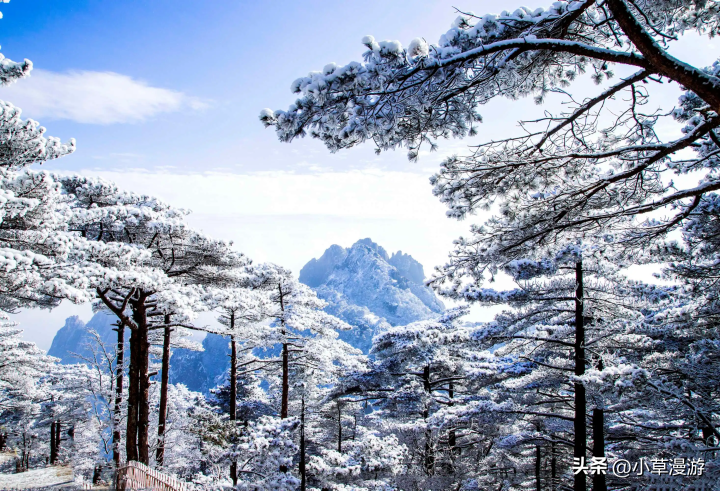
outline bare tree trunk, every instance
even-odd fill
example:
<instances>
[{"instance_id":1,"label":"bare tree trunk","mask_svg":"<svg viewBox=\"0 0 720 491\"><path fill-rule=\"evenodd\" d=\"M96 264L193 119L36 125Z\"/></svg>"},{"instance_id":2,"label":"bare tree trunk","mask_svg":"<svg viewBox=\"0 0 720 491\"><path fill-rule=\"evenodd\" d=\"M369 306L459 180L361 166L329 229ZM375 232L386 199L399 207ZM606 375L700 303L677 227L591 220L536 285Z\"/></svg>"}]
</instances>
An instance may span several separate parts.
<instances>
[{"instance_id":1,"label":"bare tree trunk","mask_svg":"<svg viewBox=\"0 0 720 491\"><path fill-rule=\"evenodd\" d=\"M284 419L288 417L289 392L289 356L288 343L284 341L282 349L282 387L281 410L281 419ZM281 310L284 314L284 296L281 283L278 286ZM282 334L286 336L285 322L284 317L281 321Z\"/></svg>"},{"instance_id":2,"label":"bare tree trunk","mask_svg":"<svg viewBox=\"0 0 720 491\"><path fill-rule=\"evenodd\" d=\"M138 431L138 406L139 378L138 374L140 362L139 359L140 355L139 340L140 335L137 329L131 330L130 345L130 360L128 376L128 400L126 430L126 461L138 461L137 437Z\"/></svg>"},{"instance_id":3,"label":"bare tree trunk","mask_svg":"<svg viewBox=\"0 0 720 491\"><path fill-rule=\"evenodd\" d=\"M147 327L146 323L142 329L143 337L141 343L141 351L139 377L138 420L138 457L140 462L149 466L149 419L150 415L149 400L149 344Z\"/></svg>"},{"instance_id":4,"label":"bare tree trunk","mask_svg":"<svg viewBox=\"0 0 720 491\"><path fill-rule=\"evenodd\" d=\"M120 464L120 444L121 436L120 429L121 411L123 380L124 358L124 324L118 321L117 328L118 335L116 349L116 374L115 397L113 413L113 459L116 470Z\"/></svg>"},{"instance_id":5,"label":"bare tree trunk","mask_svg":"<svg viewBox=\"0 0 720 491\"><path fill-rule=\"evenodd\" d=\"M605 457L604 444L604 410L596 407L593 411L593 455L596 457ZM593 483L593 491L607 491L606 475L601 473L594 474L592 479Z\"/></svg>"},{"instance_id":6,"label":"bare tree trunk","mask_svg":"<svg viewBox=\"0 0 720 491\"><path fill-rule=\"evenodd\" d=\"M172 330L169 326L170 322L170 315L164 315L164 321L165 325L164 329L163 350L161 373L161 388L158 425L158 443L156 451L156 467L162 467L164 462L165 440L165 429L167 417L167 398L169 379L169 371L170 343Z\"/></svg>"},{"instance_id":7,"label":"bare tree trunk","mask_svg":"<svg viewBox=\"0 0 720 491\"><path fill-rule=\"evenodd\" d=\"M456 446L456 431L454 427L449 430L448 439L448 443L451 453L451 457L455 455L460 450ZM450 380L448 388L448 395L449 401L448 406L450 407L454 406L454 382Z\"/></svg>"},{"instance_id":8,"label":"bare tree trunk","mask_svg":"<svg viewBox=\"0 0 720 491\"><path fill-rule=\"evenodd\" d=\"M536 445L535 452L535 473L536 491L542 491L541 482L541 449L539 445Z\"/></svg>"},{"instance_id":9,"label":"bare tree trunk","mask_svg":"<svg viewBox=\"0 0 720 491\"><path fill-rule=\"evenodd\" d=\"M281 419L284 419L288 417L289 391L289 357L288 344L283 342L282 353L282 389L281 412Z\"/></svg>"},{"instance_id":10,"label":"bare tree trunk","mask_svg":"<svg viewBox=\"0 0 720 491\"><path fill-rule=\"evenodd\" d=\"M306 491L306 456L305 427L305 398L303 393L301 401L301 414L300 437L300 452L299 471L301 478L301 482L300 491Z\"/></svg>"},{"instance_id":11,"label":"bare tree trunk","mask_svg":"<svg viewBox=\"0 0 720 491\"><path fill-rule=\"evenodd\" d=\"M574 349L575 375L579 376L585 373L585 334L583 305L584 299L583 270L582 261L577 261L576 266L575 321L575 338ZM586 394L585 386L577 381L574 385L574 401L575 405L574 424L574 458L585 460L587 451ZM574 491L587 491L587 483L585 471L581 471L574 476Z\"/></svg>"},{"instance_id":12,"label":"bare tree trunk","mask_svg":"<svg viewBox=\"0 0 720 491\"><path fill-rule=\"evenodd\" d=\"M593 409L592 421L593 441L593 457L605 457L604 424L604 411L602 407L597 407ZM593 487L593 491L607 491L606 475L601 473L594 473L592 479ZM598 363L598 370L602 371L604 368L602 357Z\"/></svg>"},{"instance_id":13,"label":"bare tree trunk","mask_svg":"<svg viewBox=\"0 0 720 491\"><path fill-rule=\"evenodd\" d=\"M50 428L50 465L54 465L57 458L56 441L56 423L53 421Z\"/></svg>"},{"instance_id":14,"label":"bare tree trunk","mask_svg":"<svg viewBox=\"0 0 720 491\"><path fill-rule=\"evenodd\" d=\"M289 352L288 343L284 341L282 348L282 383L281 406L281 419L286 419L288 416L289 394ZM280 306L283 313L283 318L281 318L281 332L284 337L286 333L284 315L284 294L282 288L282 283L279 283L278 286ZM287 466L281 464L280 471L283 472L287 472Z\"/></svg>"},{"instance_id":15,"label":"bare tree trunk","mask_svg":"<svg viewBox=\"0 0 720 491\"><path fill-rule=\"evenodd\" d=\"M432 445L432 431L428 428L425 432L424 466L428 475L433 475L434 471L434 463L435 463ZM431 394L430 373L430 367L429 365L423 368L423 383L425 391L430 395ZM427 406L423 412L423 417L426 422L429 415L429 409Z\"/></svg>"},{"instance_id":16,"label":"bare tree trunk","mask_svg":"<svg viewBox=\"0 0 720 491\"><path fill-rule=\"evenodd\" d=\"M136 388L134 409L128 408L128 429L130 430L131 421L130 412L135 412L135 417L133 422L137 436L135 441L137 449L132 451L136 458L132 459L128 456L128 460L136 460L146 465L149 464L149 368L149 348L147 310L145 303L150 294L139 290L137 297L130 302L134 322L137 327L131 338L136 338L136 342L131 344L131 370L134 361L136 367L134 371L135 383ZM128 446L130 443L130 435L128 435ZM137 356L132 352L137 351Z\"/></svg>"},{"instance_id":17,"label":"bare tree trunk","mask_svg":"<svg viewBox=\"0 0 720 491\"><path fill-rule=\"evenodd\" d=\"M338 453L342 453L342 416L341 411L340 400L336 401L337 406L338 420L338 435L337 448Z\"/></svg>"},{"instance_id":18,"label":"bare tree trunk","mask_svg":"<svg viewBox=\"0 0 720 491\"><path fill-rule=\"evenodd\" d=\"M556 491L557 468L556 449L556 445L553 440L551 447L551 491Z\"/></svg>"},{"instance_id":19,"label":"bare tree trunk","mask_svg":"<svg viewBox=\"0 0 720 491\"><path fill-rule=\"evenodd\" d=\"M235 422L237 417L237 409L236 405L237 393L237 351L235 337L231 334L231 353L230 376L230 399L229 403L230 421ZM233 482L233 486L237 486L237 462L232 460L230 467L230 476ZM231 332L234 328L234 311L230 317L230 324ZM233 422L233 430L236 426Z\"/></svg>"}]
</instances>

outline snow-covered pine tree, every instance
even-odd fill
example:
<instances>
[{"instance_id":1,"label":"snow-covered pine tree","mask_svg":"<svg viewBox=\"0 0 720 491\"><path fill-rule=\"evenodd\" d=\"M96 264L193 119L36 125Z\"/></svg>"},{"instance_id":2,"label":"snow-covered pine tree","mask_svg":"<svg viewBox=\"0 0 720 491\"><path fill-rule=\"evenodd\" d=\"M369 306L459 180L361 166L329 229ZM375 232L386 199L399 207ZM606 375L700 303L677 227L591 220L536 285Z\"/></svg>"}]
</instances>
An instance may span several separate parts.
<instances>
[{"instance_id":1,"label":"snow-covered pine tree","mask_svg":"<svg viewBox=\"0 0 720 491\"><path fill-rule=\"evenodd\" d=\"M163 345L169 345L169 334L173 328L192 328L190 321L198 310L207 309L202 300L204 287L221 285L232 280L235 269L244 267L248 262L242 254L232 251L227 243L211 239L187 227L183 220L185 212L171 207L154 198L121 191L113 184L103 180L73 176L60 178L72 212L70 228L85 239L83 252L91 287L104 307L116 315L123 326L131 330L128 381L128 406L126 452L128 460L150 463L149 427L150 345L153 331L163 329ZM165 364L169 363L169 349L164 351Z\"/></svg>"},{"instance_id":2,"label":"snow-covered pine tree","mask_svg":"<svg viewBox=\"0 0 720 491\"><path fill-rule=\"evenodd\" d=\"M496 201L509 208L505 216L525 223L519 228L498 218L487 233L502 236L508 248L533 247L558 235L623 224L628 218L673 206L677 208L665 218L625 230L634 241L641 242L676 227L698 204L703 195L720 188L713 176L714 157L699 155L688 159L678 153L685 149L717 149L715 128L720 125L719 64L701 70L669 54L669 46L680 36L689 32L714 36L720 17L713 3L701 2L628 0L563 1L533 11L523 7L497 15L461 14L437 44L430 45L418 37L406 49L397 41L378 42L371 36L364 37L364 61L341 66L333 64L293 82L292 89L301 96L287 111L263 110L260 117L265 125L274 126L281 142L309 133L335 152L371 139L379 151L405 146L414 160L422 143L434 148L438 139L477 134L481 105L499 96L514 100L532 95L540 104L550 92L566 93L587 70L598 84L612 78L614 64L636 68L637 72L615 83L599 87L595 95L581 102L570 101L570 111L549 112L536 129L528 121L525 134L482 145L469 157L448 159L434 180L436 194L458 218ZM687 91L681 104L691 112L688 129L681 138L663 140L654 129L677 115L644 114L641 108L648 98L644 86L664 80L679 84ZM668 176L705 169L711 173L697 184L670 186ZM611 100L623 93L623 102L616 105Z\"/></svg>"},{"instance_id":3,"label":"snow-covered pine tree","mask_svg":"<svg viewBox=\"0 0 720 491\"><path fill-rule=\"evenodd\" d=\"M70 298L80 302L86 298L82 291L81 279L73 276L63 278L63 270L60 265L69 253L72 239L62 232L66 229L64 209L61 202L59 185L46 173L26 171L31 164L38 164L70 154L75 150L75 140L62 144L59 139L45 136L45 129L34 120L21 120L21 110L8 102L0 101L0 238L0 256L3 266L0 276L0 309L10 311L21 306L54 306L63 298ZM0 86L9 85L29 75L33 64L27 58L22 62L14 62L0 54Z\"/></svg>"},{"instance_id":4,"label":"snow-covered pine tree","mask_svg":"<svg viewBox=\"0 0 720 491\"><path fill-rule=\"evenodd\" d=\"M379 151L406 145L413 160L423 142L434 148L439 137L474 135L481 105L498 96L513 99L533 95L540 104L551 91L566 95L578 76L589 69L599 86L613 76L613 63L637 68L636 72L613 84L604 84L595 95L579 102L570 97L568 110L551 111L537 122L524 122L525 134L478 146L470 157L449 157L433 180L435 194L450 207L450 215L459 218L494 207L500 212L482 227L473 227L471 237L459 239L448 265L436 274L436 283L446 282L457 293L469 282L476 285L479 272L521 259L551 257L558 243L601 240L637 249L645 248L713 206L712 192L720 188L715 175L720 105L718 63L701 70L669 54L671 44L687 31L714 36L720 17L715 5L708 2L593 0L556 2L547 10L520 9L498 15L462 14L436 46L416 38L406 50L397 42L378 42L366 36L365 62L339 67L333 64L296 81L292 89L302 95L287 111L262 111L262 123L276 127L280 140L289 141L308 132L334 151L372 139ZM667 81L679 84L685 91L677 111L645 113L642 109L650 100L652 84ZM662 124L674 122L684 135L677 138L655 131ZM672 177L692 173L699 175L697 186L685 179L682 185ZM585 489L584 480L577 479L575 489ZM701 234L699 244L712 239ZM666 324L662 314L656 321Z\"/></svg>"},{"instance_id":5,"label":"snow-covered pine tree","mask_svg":"<svg viewBox=\"0 0 720 491\"><path fill-rule=\"evenodd\" d=\"M264 284L265 276L258 277L253 274L257 269L251 267L238 276L237 281L231 286L219 289L212 289L208 292L206 301L220 314L218 321L226 328L218 334L228 336L231 348L230 359L230 367L227 384L217 389L215 394L216 398L227 399L227 412L232 425L238 420L238 398L251 405L253 400L262 401L258 393L252 398L251 393L256 385L253 380L244 380L254 378L254 372L243 370L243 367L253 364L255 360L251 352L261 344L256 336L254 326L266 319L270 312L270 304L267 292L254 291L250 288L259 288ZM230 464L230 475L233 485L237 485L237 462L233 461ZM247 421L261 415L242 410L241 422ZM241 371L245 376L238 380L238 359L242 360ZM238 353L238 349L249 355L247 359ZM227 388L226 395L223 388ZM238 395L238 388L242 389Z\"/></svg>"},{"instance_id":6,"label":"snow-covered pine tree","mask_svg":"<svg viewBox=\"0 0 720 491\"><path fill-rule=\"evenodd\" d=\"M435 414L443 408L463 408L473 396L470 390L478 366L476 353L478 345L474 338L475 327L461 322L460 318L468 312L465 308L455 308L448 311L437 320L421 321L402 326L389 328L375 336L370 354L371 360L368 366L341 379L330 395L330 399L356 409L368 401L372 402L372 417L360 417L369 427L362 428L360 433L380 445L382 441L398 441L408 448L407 454L388 451L387 457L404 460L405 471L395 476L399 469L395 465L379 466L384 470L382 479L402 488L452 488L461 480L466 470L460 456L462 448L473 447L476 437L471 428L440 422ZM376 473L359 470L345 474L337 473L338 484L351 482L360 485L362 481L380 479ZM331 470L341 461L353 457L324 452L334 464L327 464ZM363 446L359 443L353 447L356 451ZM316 462L322 468L321 461Z\"/></svg>"}]
</instances>

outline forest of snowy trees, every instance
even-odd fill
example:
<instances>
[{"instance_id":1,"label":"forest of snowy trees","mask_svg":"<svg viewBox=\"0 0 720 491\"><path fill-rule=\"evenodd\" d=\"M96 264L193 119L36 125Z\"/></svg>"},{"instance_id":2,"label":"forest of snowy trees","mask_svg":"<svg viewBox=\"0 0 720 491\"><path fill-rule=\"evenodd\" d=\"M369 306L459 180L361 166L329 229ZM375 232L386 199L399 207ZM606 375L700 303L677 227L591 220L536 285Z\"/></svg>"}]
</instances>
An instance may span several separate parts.
<instances>
[{"instance_id":1,"label":"forest of snowy trees","mask_svg":"<svg viewBox=\"0 0 720 491\"><path fill-rule=\"evenodd\" d=\"M283 266L254 262L236 249L187 226L185 211L101 179L48 173L37 167L75 151L75 141L62 143L8 102L0 104L0 309L5 312L85 302L114 316L118 339L110 344L97 337L86 358L65 366L22 338L20 329L5 317L0 327L0 448L17 451L13 472L59 463L71 465L79 482L112 481L113 469L134 460L187 482L188 489L297 490L642 490L664 479L670 489L710 489L720 478L720 377L720 195L720 63L699 69L670 54L674 42L684 35L716 36L720 28L720 2L713 0L566 0L535 11L524 8L486 16L463 12L436 45L417 38L408 45L365 37L363 61L341 66L331 64L291 84L299 98L287 111L263 109L259 118L285 142L310 134L335 152L372 140L378 152L405 147L411 160L450 137L481 136L481 106L499 97L508 105L546 104L545 117L521 123L517 134L471 147L471 154L446 158L431 180L434 195L448 207L448 219L482 219L454 244L447 263L435 271L428 284L457 305L432 319L386 327L374 336L367 356L338 337L353 327L323 310L327 304ZM174 348L200 349L189 337L200 312L214 312L232 353L227 379L208 396L168 382ZM0 83L21 83L33 64L1 59ZM656 108L651 89L658 84L674 84L683 90L674 107ZM471 305L503 306L493 321L479 324L464 320ZM590 79L596 83L592 97L573 98L572 89ZM496 277L512 280L513 288L493 289ZM630 272L640 267L660 273L641 279Z\"/></svg>"}]
</instances>

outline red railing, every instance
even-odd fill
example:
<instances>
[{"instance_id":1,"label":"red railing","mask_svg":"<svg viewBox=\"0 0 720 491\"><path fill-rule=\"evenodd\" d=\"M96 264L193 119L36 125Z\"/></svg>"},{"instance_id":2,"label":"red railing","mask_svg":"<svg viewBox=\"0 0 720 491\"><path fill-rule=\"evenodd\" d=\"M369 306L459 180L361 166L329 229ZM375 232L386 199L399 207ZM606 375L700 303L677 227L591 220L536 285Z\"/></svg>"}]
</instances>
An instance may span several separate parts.
<instances>
[{"instance_id":1,"label":"red railing","mask_svg":"<svg viewBox=\"0 0 720 491\"><path fill-rule=\"evenodd\" d=\"M184 482L153 469L141 463L133 461L130 461L118 468L116 479L116 486L119 491L142 489L149 489L161 491L188 491Z\"/></svg>"}]
</instances>

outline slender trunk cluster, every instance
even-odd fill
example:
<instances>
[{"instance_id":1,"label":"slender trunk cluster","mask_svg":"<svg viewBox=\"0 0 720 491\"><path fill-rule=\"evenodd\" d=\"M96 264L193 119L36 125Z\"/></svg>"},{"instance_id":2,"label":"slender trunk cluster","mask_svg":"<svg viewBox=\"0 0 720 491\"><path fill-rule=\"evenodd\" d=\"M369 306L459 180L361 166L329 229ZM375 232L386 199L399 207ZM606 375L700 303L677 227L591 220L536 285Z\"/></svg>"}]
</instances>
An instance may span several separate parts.
<instances>
[{"instance_id":1,"label":"slender trunk cluster","mask_svg":"<svg viewBox=\"0 0 720 491\"><path fill-rule=\"evenodd\" d=\"M132 316L135 326L130 339L130 359L128 393L128 410L126 444L127 461L133 460L149 465L149 418L150 414L149 401L149 326L145 302L151 294L141 291L131 300Z\"/></svg>"}]
</instances>

